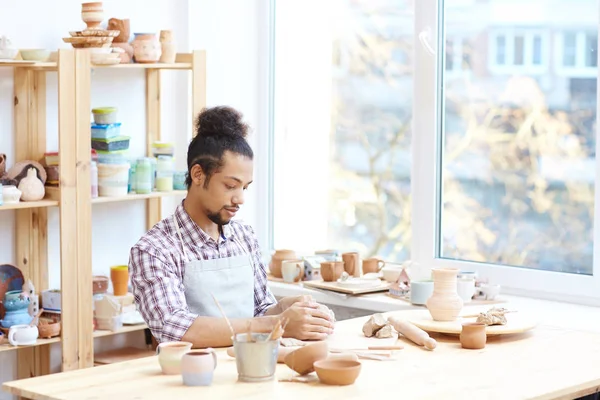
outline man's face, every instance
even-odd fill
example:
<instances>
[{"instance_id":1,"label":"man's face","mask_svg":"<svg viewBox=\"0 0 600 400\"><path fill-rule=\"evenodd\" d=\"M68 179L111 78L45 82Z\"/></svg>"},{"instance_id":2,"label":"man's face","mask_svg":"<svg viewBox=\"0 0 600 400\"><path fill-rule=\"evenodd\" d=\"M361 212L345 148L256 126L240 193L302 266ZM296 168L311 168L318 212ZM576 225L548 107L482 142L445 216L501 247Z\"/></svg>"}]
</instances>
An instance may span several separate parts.
<instances>
[{"instance_id":1,"label":"man's face","mask_svg":"<svg viewBox=\"0 0 600 400\"><path fill-rule=\"evenodd\" d=\"M203 208L205 213L210 220L216 224L220 225L224 225L229 223L244 202L244 192L252 181L253 171L253 161L242 155L226 151L223 156L223 167L212 175L210 179L207 187L205 187L206 176L203 174L198 175L193 169L200 167L196 166L192 169L192 174L195 187L194 194L199 203ZM197 181L196 176L201 176Z\"/></svg>"}]
</instances>

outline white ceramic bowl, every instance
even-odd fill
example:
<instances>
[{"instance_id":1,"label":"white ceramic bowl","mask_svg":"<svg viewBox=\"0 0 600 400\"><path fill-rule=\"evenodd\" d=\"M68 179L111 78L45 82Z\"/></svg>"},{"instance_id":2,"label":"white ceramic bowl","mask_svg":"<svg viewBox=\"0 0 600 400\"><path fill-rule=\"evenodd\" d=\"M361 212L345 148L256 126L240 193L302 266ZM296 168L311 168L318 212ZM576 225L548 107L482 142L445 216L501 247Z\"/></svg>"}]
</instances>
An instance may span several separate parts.
<instances>
[{"instance_id":1,"label":"white ceramic bowl","mask_svg":"<svg viewBox=\"0 0 600 400\"><path fill-rule=\"evenodd\" d=\"M404 269L400 266L385 266L381 271L383 278L385 281L393 283L397 281L403 270Z\"/></svg>"},{"instance_id":2,"label":"white ceramic bowl","mask_svg":"<svg viewBox=\"0 0 600 400\"><path fill-rule=\"evenodd\" d=\"M17 56L18 52L18 50L16 49L2 49L4 50L0 50L0 59L13 59Z\"/></svg>"},{"instance_id":3,"label":"white ceramic bowl","mask_svg":"<svg viewBox=\"0 0 600 400\"><path fill-rule=\"evenodd\" d=\"M20 49L21 57L22 55L23 60L34 61L46 62L50 59L51 51L42 49Z\"/></svg>"}]
</instances>

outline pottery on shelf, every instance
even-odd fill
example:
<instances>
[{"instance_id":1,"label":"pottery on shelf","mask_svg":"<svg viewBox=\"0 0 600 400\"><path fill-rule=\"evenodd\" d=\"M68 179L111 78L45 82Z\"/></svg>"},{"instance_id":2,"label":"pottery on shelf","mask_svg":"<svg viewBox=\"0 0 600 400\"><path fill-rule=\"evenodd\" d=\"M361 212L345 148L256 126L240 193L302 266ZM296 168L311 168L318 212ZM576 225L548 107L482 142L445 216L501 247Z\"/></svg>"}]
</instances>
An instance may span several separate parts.
<instances>
[{"instance_id":1,"label":"pottery on shelf","mask_svg":"<svg viewBox=\"0 0 600 400\"><path fill-rule=\"evenodd\" d=\"M434 321L452 321L456 320L463 306L463 301L457 293L457 279L458 269L448 268L435 268L431 270L434 283L434 290L432 296L427 300L426 305Z\"/></svg>"},{"instance_id":2,"label":"pottery on shelf","mask_svg":"<svg viewBox=\"0 0 600 400\"><path fill-rule=\"evenodd\" d=\"M134 33L134 39L131 44L132 44L134 51L134 61L137 63L157 63L159 60L162 52L161 49L161 45L155 33Z\"/></svg>"},{"instance_id":3,"label":"pottery on shelf","mask_svg":"<svg viewBox=\"0 0 600 400\"><path fill-rule=\"evenodd\" d=\"M12 185L7 185L2 187L2 192L3 200L4 204L15 204L19 203L22 193L18 188Z\"/></svg>"},{"instance_id":4,"label":"pottery on shelf","mask_svg":"<svg viewBox=\"0 0 600 400\"><path fill-rule=\"evenodd\" d=\"M45 189L44 185L40 179L38 179L36 169L32 167L27 170L27 176L20 181L18 188L22 193L21 199L24 201L38 201L44 198L45 193Z\"/></svg>"},{"instance_id":5,"label":"pottery on shelf","mask_svg":"<svg viewBox=\"0 0 600 400\"><path fill-rule=\"evenodd\" d=\"M7 37L3 35L4 36L0 36L0 59L13 59L17 56L18 52L18 50L14 48L11 48L12 43L11 42ZM2 172L0 169L0 178L2 175L3 170Z\"/></svg>"},{"instance_id":6,"label":"pottery on shelf","mask_svg":"<svg viewBox=\"0 0 600 400\"><path fill-rule=\"evenodd\" d=\"M88 29L100 29L100 25L104 18L103 11L102 2L91 2L87 3L82 3L82 7L81 16L82 20L86 23Z\"/></svg>"},{"instance_id":7,"label":"pottery on shelf","mask_svg":"<svg viewBox=\"0 0 600 400\"><path fill-rule=\"evenodd\" d=\"M21 290L12 291L6 292L3 301L3 305L6 312L3 318L0 322L0 326L7 329L14 325L28 324L32 322L33 317L29 314L28 309L30 302L29 297L25 296Z\"/></svg>"},{"instance_id":8,"label":"pottery on shelf","mask_svg":"<svg viewBox=\"0 0 600 400\"><path fill-rule=\"evenodd\" d=\"M128 43L130 38L130 19L123 19L111 18L108 20L107 29L110 30L119 30L119 35L114 38L113 43Z\"/></svg>"},{"instance_id":9,"label":"pottery on shelf","mask_svg":"<svg viewBox=\"0 0 600 400\"><path fill-rule=\"evenodd\" d=\"M320 267L321 276L323 281L330 282L334 282L338 280L342 275L344 271L344 261L328 261L326 262L321 262Z\"/></svg>"},{"instance_id":10,"label":"pottery on shelf","mask_svg":"<svg viewBox=\"0 0 600 400\"><path fill-rule=\"evenodd\" d=\"M161 54L159 62L162 63L175 63L176 57L176 43L173 39L173 35L172 31L168 30L161 30L160 32Z\"/></svg>"},{"instance_id":11,"label":"pottery on shelf","mask_svg":"<svg viewBox=\"0 0 600 400\"><path fill-rule=\"evenodd\" d=\"M285 260L296 260L297 258L296 253L291 250L276 250L271 259L269 266L270 271L273 276L279 278L283 278L282 271L282 262Z\"/></svg>"},{"instance_id":12,"label":"pottery on shelf","mask_svg":"<svg viewBox=\"0 0 600 400\"><path fill-rule=\"evenodd\" d=\"M462 347L468 349L482 349L485 347L487 339L486 328L486 324L482 323L462 323L462 330L460 334L460 342Z\"/></svg>"}]
</instances>

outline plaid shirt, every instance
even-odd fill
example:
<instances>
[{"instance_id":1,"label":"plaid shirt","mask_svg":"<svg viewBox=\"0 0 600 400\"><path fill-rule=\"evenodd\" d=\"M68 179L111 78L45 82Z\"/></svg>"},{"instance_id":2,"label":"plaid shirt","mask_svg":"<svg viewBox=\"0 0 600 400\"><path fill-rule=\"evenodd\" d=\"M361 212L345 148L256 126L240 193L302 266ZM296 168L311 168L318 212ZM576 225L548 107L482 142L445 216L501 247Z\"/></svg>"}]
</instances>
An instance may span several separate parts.
<instances>
[{"instance_id":1,"label":"plaid shirt","mask_svg":"<svg viewBox=\"0 0 600 400\"><path fill-rule=\"evenodd\" d=\"M186 254L182 253L181 242L178 238L176 229L173 223L173 216L164 219L157 224L138 241L130 251L129 270L133 293L138 309L158 342L169 341L179 341L186 332L198 315L190 312L185 299L183 281L186 257L192 259L212 259L247 254L251 255L254 267L254 316L262 316L269 307L277 303L267 284L267 276L266 269L262 261L258 242L251 226L235 221L223 226L223 232L218 243L198 227L185 210L182 202L177 207L174 214L180 226ZM237 240L231 240L234 234ZM244 244L242 249L238 243Z\"/></svg>"}]
</instances>

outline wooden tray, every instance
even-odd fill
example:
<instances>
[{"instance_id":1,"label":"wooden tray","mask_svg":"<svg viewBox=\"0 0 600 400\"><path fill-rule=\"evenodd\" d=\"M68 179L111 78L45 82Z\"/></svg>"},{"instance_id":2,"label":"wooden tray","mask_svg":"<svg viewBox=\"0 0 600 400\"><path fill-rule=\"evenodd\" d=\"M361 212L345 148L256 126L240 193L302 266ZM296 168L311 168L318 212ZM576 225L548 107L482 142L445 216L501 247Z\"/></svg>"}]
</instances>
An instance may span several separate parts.
<instances>
[{"instance_id":1,"label":"wooden tray","mask_svg":"<svg viewBox=\"0 0 600 400\"><path fill-rule=\"evenodd\" d=\"M314 281L304 281L303 284L306 287L310 287L338 292L346 294L355 295L374 293L385 291L388 291L392 284L387 282L382 281L379 286L370 287L366 288L350 288L339 286L336 282Z\"/></svg>"},{"instance_id":2,"label":"wooden tray","mask_svg":"<svg viewBox=\"0 0 600 400\"><path fill-rule=\"evenodd\" d=\"M498 304L506 303L508 301L500 297L493 300L474 299L464 305L464 307L475 306L482 306ZM393 295L390 293L385 293L388 297L404 301L411 304L410 299L410 293L402 297ZM415 306L420 306L426 308L426 305L419 305L415 304Z\"/></svg>"},{"instance_id":3,"label":"wooden tray","mask_svg":"<svg viewBox=\"0 0 600 400\"><path fill-rule=\"evenodd\" d=\"M428 311L421 311L408 318L409 321L418 327L428 332L432 332L448 334L459 335L462 329L462 322L475 322L477 318L458 318L457 320L444 322L440 321L434 321ZM502 335L523 333L534 328L537 323L531 315L521 312L506 314L507 320L507 325L494 325L486 327L486 332L488 336ZM468 308L463 308L462 315L471 314L475 314L475 312L471 313Z\"/></svg>"}]
</instances>

